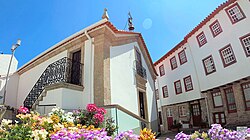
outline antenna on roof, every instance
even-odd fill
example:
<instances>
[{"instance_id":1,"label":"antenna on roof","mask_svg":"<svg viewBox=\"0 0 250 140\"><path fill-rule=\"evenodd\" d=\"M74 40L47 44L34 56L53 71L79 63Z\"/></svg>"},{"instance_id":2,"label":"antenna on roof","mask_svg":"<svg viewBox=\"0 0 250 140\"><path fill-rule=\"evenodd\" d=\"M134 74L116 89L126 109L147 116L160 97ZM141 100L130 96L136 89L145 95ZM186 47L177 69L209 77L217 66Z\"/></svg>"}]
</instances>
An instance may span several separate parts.
<instances>
[{"instance_id":1,"label":"antenna on roof","mask_svg":"<svg viewBox=\"0 0 250 140\"><path fill-rule=\"evenodd\" d=\"M133 31L134 29L134 27L132 21L133 19L129 11L128 16L128 24L129 28L128 26L129 31Z\"/></svg>"},{"instance_id":2,"label":"antenna on roof","mask_svg":"<svg viewBox=\"0 0 250 140\"><path fill-rule=\"evenodd\" d=\"M107 8L104 8L104 12L102 16L102 19L105 19L109 20L109 17L107 12Z\"/></svg>"}]
</instances>

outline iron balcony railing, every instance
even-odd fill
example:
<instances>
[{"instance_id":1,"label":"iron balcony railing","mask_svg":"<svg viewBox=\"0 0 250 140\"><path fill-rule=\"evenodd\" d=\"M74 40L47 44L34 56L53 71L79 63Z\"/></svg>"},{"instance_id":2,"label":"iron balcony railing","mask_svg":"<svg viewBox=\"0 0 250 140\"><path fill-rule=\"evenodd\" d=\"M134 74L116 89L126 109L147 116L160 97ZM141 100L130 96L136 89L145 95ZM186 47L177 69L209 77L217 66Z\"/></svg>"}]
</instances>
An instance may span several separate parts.
<instances>
[{"instance_id":1,"label":"iron balcony railing","mask_svg":"<svg viewBox=\"0 0 250 140\"><path fill-rule=\"evenodd\" d=\"M146 70L139 61L135 60L136 66L136 70L137 74L141 76L142 78L146 79L147 77Z\"/></svg>"},{"instance_id":2,"label":"iron balcony railing","mask_svg":"<svg viewBox=\"0 0 250 140\"><path fill-rule=\"evenodd\" d=\"M45 88L45 86L52 85L58 83L69 83L77 85L82 86L82 72L83 64L82 64L79 62L72 61L72 60L66 57L63 58L58 60L50 64L41 75L33 87L24 101L24 106L30 108L32 108L33 103L34 104Z\"/></svg>"}]
</instances>

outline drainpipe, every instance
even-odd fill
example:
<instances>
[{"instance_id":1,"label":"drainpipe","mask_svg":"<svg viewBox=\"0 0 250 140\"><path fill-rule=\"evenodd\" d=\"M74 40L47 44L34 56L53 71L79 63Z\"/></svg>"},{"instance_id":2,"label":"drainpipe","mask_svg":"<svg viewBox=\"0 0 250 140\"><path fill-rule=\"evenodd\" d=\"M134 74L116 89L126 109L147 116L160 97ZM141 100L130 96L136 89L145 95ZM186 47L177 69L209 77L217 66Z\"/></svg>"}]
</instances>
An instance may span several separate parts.
<instances>
[{"instance_id":1,"label":"drainpipe","mask_svg":"<svg viewBox=\"0 0 250 140\"><path fill-rule=\"evenodd\" d=\"M187 45L188 43L187 48L189 49L193 63L195 69L195 73L197 78L198 83L197 81L199 90L201 92L200 84L198 74L196 67L195 61L194 60L192 52L189 44L187 40ZM208 123L210 127L211 122L210 124L210 115L208 107L207 99L207 95L205 98L206 108L208 119ZM202 92L201 94L203 94Z\"/></svg>"},{"instance_id":2,"label":"drainpipe","mask_svg":"<svg viewBox=\"0 0 250 140\"><path fill-rule=\"evenodd\" d=\"M90 75L90 102L92 102L93 87L93 45L94 41L93 40L89 35L86 29L84 33L85 33L85 34L88 39L89 41L90 39L91 45L91 50L90 48L91 53L90 51L91 55L90 61L91 61L89 69L91 74Z\"/></svg>"}]
</instances>

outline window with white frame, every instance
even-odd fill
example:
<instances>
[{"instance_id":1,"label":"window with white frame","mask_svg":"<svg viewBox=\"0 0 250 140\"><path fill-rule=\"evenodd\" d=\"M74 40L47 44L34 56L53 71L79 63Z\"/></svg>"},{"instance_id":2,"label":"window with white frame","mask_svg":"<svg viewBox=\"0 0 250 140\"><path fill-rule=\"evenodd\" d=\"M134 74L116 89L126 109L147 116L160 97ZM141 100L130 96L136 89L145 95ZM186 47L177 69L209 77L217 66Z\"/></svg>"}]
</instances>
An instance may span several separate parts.
<instances>
[{"instance_id":1,"label":"window with white frame","mask_svg":"<svg viewBox=\"0 0 250 140\"><path fill-rule=\"evenodd\" d=\"M177 69L178 64L177 66L177 61L175 56L170 59L171 68L173 71L176 67Z\"/></svg>"},{"instance_id":2,"label":"window with white frame","mask_svg":"<svg viewBox=\"0 0 250 140\"><path fill-rule=\"evenodd\" d=\"M156 96L156 100L159 100L159 92L157 88L155 91Z\"/></svg>"},{"instance_id":3,"label":"window with white frame","mask_svg":"<svg viewBox=\"0 0 250 140\"><path fill-rule=\"evenodd\" d=\"M199 46L200 47L201 47L207 43L207 40L205 35L204 32L201 32L200 34L196 36Z\"/></svg>"},{"instance_id":4,"label":"window with white frame","mask_svg":"<svg viewBox=\"0 0 250 140\"><path fill-rule=\"evenodd\" d=\"M168 96L168 92L167 85L163 87L162 88L163 98L167 98Z\"/></svg>"},{"instance_id":5,"label":"window with white frame","mask_svg":"<svg viewBox=\"0 0 250 140\"><path fill-rule=\"evenodd\" d=\"M180 118L181 117L186 116L186 110L185 106L179 106L178 108Z\"/></svg>"},{"instance_id":6,"label":"window with white frame","mask_svg":"<svg viewBox=\"0 0 250 140\"><path fill-rule=\"evenodd\" d=\"M227 102L228 113L232 113L237 111L236 106L235 98L234 95L232 87L228 88L224 90L226 96Z\"/></svg>"},{"instance_id":7,"label":"window with white frame","mask_svg":"<svg viewBox=\"0 0 250 140\"><path fill-rule=\"evenodd\" d=\"M206 75L210 74L216 71L215 65L211 54L210 56L209 56L202 60L203 61L203 65L205 70Z\"/></svg>"},{"instance_id":8,"label":"window with white frame","mask_svg":"<svg viewBox=\"0 0 250 140\"><path fill-rule=\"evenodd\" d=\"M243 12L238 4L239 3L236 3L226 9L226 11L232 23L233 24L234 24L241 20L245 18L245 16Z\"/></svg>"},{"instance_id":9,"label":"window with white frame","mask_svg":"<svg viewBox=\"0 0 250 140\"><path fill-rule=\"evenodd\" d=\"M221 59L222 59L224 67L226 67L236 62L236 59L232 48L230 44L225 47L221 49L220 50Z\"/></svg>"},{"instance_id":10,"label":"window with white frame","mask_svg":"<svg viewBox=\"0 0 250 140\"><path fill-rule=\"evenodd\" d=\"M247 57L250 57L250 33L240 38L243 48Z\"/></svg>"},{"instance_id":11,"label":"window with white frame","mask_svg":"<svg viewBox=\"0 0 250 140\"><path fill-rule=\"evenodd\" d=\"M166 75L165 74L164 65L162 64L159 68L160 76Z\"/></svg>"},{"instance_id":12,"label":"window with white frame","mask_svg":"<svg viewBox=\"0 0 250 140\"><path fill-rule=\"evenodd\" d=\"M184 50L182 50L182 51L178 53L179 59L181 65L187 62L187 58Z\"/></svg>"},{"instance_id":13,"label":"window with white frame","mask_svg":"<svg viewBox=\"0 0 250 140\"><path fill-rule=\"evenodd\" d=\"M222 107L223 105L221 93L218 89L217 91L212 92L212 94L213 104L215 108L218 107Z\"/></svg>"},{"instance_id":14,"label":"window with white frame","mask_svg":"<svg viewBox=\"0 0 250 140\"><path fill-rule=\"evenodd\" d=\"M244 94L244 98L245 102L246 110L250 110L250 82L246 83L244 83L243 82L242 87Z\"/></svg>"},{"instance_id":15,"label":"window with white frame","mask_svg":"<svg viewBox=\"0 0 250 140\"><path fill-rule=\"evenodd\" d=\"M186 92L189 91L193 90L192 80L190 75L184 78L185 90Z\"/></svg>"},{"instance_id":16,"label":"window with white frame","mask_svg":"<svg viewBox=\"0 0 250 140\"><path fill-rule=\"evenodd\" d=\"M175 82L174 81L174 85L176 94L178 94L182 93L181 81L179 80Z\"/></svg>"},{"instance_id":17,"label":"window with white frame","mask_svg":"<svg viewBox=\"0 0 250 140\"><path fill-rule=\"evenodd\" d=\"M217 19L216 21L215 21L209 26L211 31L213 35L213 37L215 37L221 33L222 31L222 29Z\"/></svg>"}]
</instances>

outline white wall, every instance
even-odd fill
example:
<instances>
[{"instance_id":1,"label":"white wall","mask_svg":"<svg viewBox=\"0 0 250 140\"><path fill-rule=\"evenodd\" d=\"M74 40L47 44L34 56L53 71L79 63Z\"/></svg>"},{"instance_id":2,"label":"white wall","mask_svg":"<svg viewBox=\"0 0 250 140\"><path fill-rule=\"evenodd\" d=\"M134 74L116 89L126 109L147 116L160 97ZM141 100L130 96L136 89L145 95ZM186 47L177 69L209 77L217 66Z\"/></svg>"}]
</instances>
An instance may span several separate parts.
<instances>
[{"instance_id":1,"label":"white wall","mask_svg":"<svg viewBox=\"0 0 250 140\"><path fill-rule=\"evenodd\" d=\"M90 40L86 40L88 41L85 41L84 54L84 83L83 100L83 104L84 108L90 103L94 103L93 88L93 82L94 64L94 47Z\"/></svg>"},{"instance_id":2,"label":"white wall","mask_svg":"<svg viewBox=\"0 0 250 140\"><path fill-rule=\"evenodd\" d=\"M19 106L23 105L23 102L31 90L34 85L37 81L41 75L47 67L50 64L64 57L67 57L67 51L64 51L59 54L52 57L46 61L38 65L31 69L20 75L19 82L18 91L18 95L17 106Z\"/></svg>"},{"instance_id":3,"label":"white wall","mask_svg":"<svg viewBox=\"0 0 250 140\"><path fill-rule=\"evenodd\" d=\"M3 75L7 75L7 73L11 57L11 55L7 54L0 54L0 76ZM12 63L10 69L10 73L14 73L17 69L18 62L16 58L13 56Z\"/></svg>"},{"instance_id":4,"label":"white wall","mask_svg":"<svg viewBox=\"0 0 250 140\"><path fill-rule=\"evenodd\" d=\"M135 51L134 46L138 48L139 51L141 51L137 42L119 46L112 46L110 49L110 70L111 92L111 104L118 104L136 114L139 115L138 104L138 90L136 86L135 69ZM149 120L150 122L158 120L157 119L157 112L156 103L154 95L154 91L155 89L154 84L154 80L151 75L148 66L147 66L144 58L142 54L142 66L146 69L147 73L146 93L148 110ZM128 121L127 124L129 124Z\"/></svg>"},{"instance_id":5,"label":"white wall","mask_svg":"<svg viewBox=\"0 0 250 140\"><path fill-rule=\"evenodd\" d=\"M194 65L193 60L188 44L185 44L169 56L164 60L155 66L157 72L159 76L157 78L158 86L157 88L159 92L160 102L159 100L160 105L157 106L162 106L167 105L184 102L202 98L201 97L200 88L198 83L196 71ZM193 90L187 92L185 91L184 78L190 75L191 75L192 82L193 86ZM181 65L179 60L178 53L182 51L183 50L185 50L185 53L187 58L187 62ZM177 95L175 91L174 82L178 80L179 80L181 81L182 93ZM171 68L170 60L174 55L176 59L178 67L173 70ZM170 95L166 98L163 98L162 86L163 87L164 86L167 85L168 91L168 95ZM159 67L163 64L164 66L165 74L164 76L160 76Z\"/></svg>"},{"instance_id":6,"label":"white wall","mask_svg":"<svg viewBox=\"0 0 250 140\"><path fill-rule=\"evenodd\" d=\"M248 0L239 0L238 3L245 14L246 18L234 24L231 23L230 19L226 14L225 10L222 10L204 26L188 39L188 43L189 43L192 51L195 62L202 91L223 85L240 79L246 77L250 75L250 68L249 66L250 62L250 58L246 56L240 41L239 38L249 33L250 33L250 25L249 27L250 19L250 4ZM231 44L233 50L236 58L237 62L229 66L224 68L222 60L219 53L219 50L229 44ZM210 55L212 55L216 68L216 72L213 73L206 76L202 61L205 58ZM214 38L210 30L209 25L217 19L222 27L223 32ZM206 44L200 48L196 39L196 36L203 31L207 39L207 44Z\"/></svg>"},{"instance_id":7,"label":"white wall","mask_svg":"<svg viewBox=\"0 0 250 140\"><path fill-rule=\"evenodd\" d=\"M47 93L45 97L43 97L43 100L39 102L39 105L49 105L56 104L56 106L61 108L64 109L76 109L83 108L82 104L83 96L82 91L79 91L66 88L58 88L56 89L55 89L47 91Z\"/></svg>"}]
</instances>

